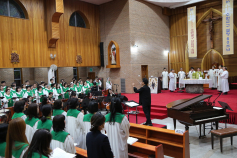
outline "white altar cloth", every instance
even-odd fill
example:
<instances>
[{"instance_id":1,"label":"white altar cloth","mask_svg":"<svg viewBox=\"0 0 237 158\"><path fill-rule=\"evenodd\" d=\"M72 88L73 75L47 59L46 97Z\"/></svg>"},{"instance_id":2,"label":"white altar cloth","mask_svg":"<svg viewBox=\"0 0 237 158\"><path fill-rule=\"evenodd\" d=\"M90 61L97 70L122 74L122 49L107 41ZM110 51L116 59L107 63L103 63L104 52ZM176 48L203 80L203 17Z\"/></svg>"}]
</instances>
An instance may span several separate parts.
<instances>
[{"instance_id":1,"label":"white altar cloth","mask_svg":"<svg viewBox=\"0 0 237 158\"><path fill-rule=\"evenodd\" d=\"M184 80L179 80L180 83L185 85L186 84L209 84L209 88L212 88L212 80L210 79L182 79Z\"/></svg>"}]
</instances>

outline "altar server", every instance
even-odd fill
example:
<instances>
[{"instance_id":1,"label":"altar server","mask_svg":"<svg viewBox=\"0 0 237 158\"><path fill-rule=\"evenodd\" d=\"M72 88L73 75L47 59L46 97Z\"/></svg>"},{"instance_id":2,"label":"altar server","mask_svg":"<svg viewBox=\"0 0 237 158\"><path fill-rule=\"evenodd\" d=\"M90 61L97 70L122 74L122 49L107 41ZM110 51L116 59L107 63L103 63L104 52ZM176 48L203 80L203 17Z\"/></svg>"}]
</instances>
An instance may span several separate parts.
<instances>
[{"instance_id":1,"label":"altar server","mask_svg":"<svg viewBox=\"0 0 237 158\"><path fill-rule=\"evenodd\" d=\"M227 95L229 90L229 85L228 80L229 74L227 70L227 67L223 67L223 73L221 75L221 81L222 91L224 95Z\"/></svg>"},{"instance_id":2,"label":"altar server","mask_svg":"<svg viewBox=\"0 0 237 158\"><path fill-rule=\"evenodd\" d=\"M185 85L180 83L181 82L179 81L184 79L186 74L185 73L181 67L179 73L178 71L179 85L179 89L181 89L185 87Z\"/></svg>"},{"instance_id":3,"label":"altar server","mask_svg":"<svg viewBox=\"0 0 237 158\"><path fill-rule=\"evenodd\" d=\"M11 120L9 124L8 129L6 143L5 157L8 158L22 158L25 152L27 151L29 144L26 137L25 133L26 127L26 125L23 119L21 118L17 118L12 120Z\"/></svg>"},{"instance_id":4,"label":"altar server","mask_svg":"<svg viewBox=\"0 0 237 158\"><path fill-rule=\"evenodd\" d=\"M105 123L105 118L102 114L98 113L97 113L91 117L91 127L90 131L92 131L88 133L86 137L86 142L88 158L114 158L113 152L111 150L111 142L109 142L108 137L100 132L104 127ZM117 158L117 156L114 157ZM128 157L129 156L125 157L128 158ZM123 154L122 152L121 154ZM118 158L120 158L119 156ZM121 158L123 158L122 156ZM121 146L120 147L121 149Z\"/></svg>"},{"instance_id":5,"label":"altar server","mask_svg":"<svg viewBox=\"0 0 237 158\"><path fill-rule=\"evenodd\" d=\"M211 68L208 72L209 79L213 80L212 81L212 89L218 88L217 87L217 83L216 72L214 68L216 67L212 66L212 70Z\"/></svg>"},{"instance_id":6,"label":"altar server","mask_svg":"<svg viewBox=\"0 0 237 158\"><path fill-rule=\"evenodd\" d=\"M161 76L162 76L162 88L164 89L168 89L168 73L166 69L167 68L164 68Z\"/></svg>"},{"instance_id":7,"label":"altar server","mask_svg":"<svg viewBox=\"0 0 237 158\"><path fill-rule=\"evenodd\" d=\"M91 125L91 119L94 114L98 111L98 103L94 101L91 101L88 106L88 108L89 114L84 115L83 120L84 131L84 135L83 140L85 144L86 142L86 136L89 131L90 133ZM85 149L86 151L86 147L85 145Z\"/></svg>"},{"instance_id":8,"label":"altar server","mask_svg":"<svg viewBox=\"0 0 237 158\"><path fill-rule=\"evenodd\" d=\"M222 88L221 84L222 80L221 82L222 78L221 80L221 75L223 72L223 66L221 65L219 65L218 78L218 83L217 90L220 92L222 92Z\"/></svg>"},{"instance_id":9,"label":"altar server","mask_svg":"<svg viewBox=\"0 0 237 158\"><path fill-rule=\"evenodd\" d=\"M66 118L67 114L63 109L62 111L63 106L63 102L60 100L56 100L54 103L53 107L53 111L52 120L54 116L59 115L64 115Z\"/></svg>"},{"instance_id":10,"label":"altar server","mask_svg":"<svg viewBox=\"0 0 237 158\"><path fill-rule=\"evenodd\" d=\"M111 89L112 89L112 82L111 82L109 77L108 76L106 83L106 90Z\"/></svg>"},{"instance_id":11,"label":"altar server","mask_svg":"<svg viewBox=\"0 0 237 158\"><path fill-rule=\"evenodd\" d=\"M170 92L174 92L175 90L175 79L176 79L174 74L174 70L172 68L171 71L169 74L170 81L169 84L169 88Z\"/></svg>"},{"instance_id":12,"label":"altar server","mask_svg":"<svg viewBox=\"0 0 237 158\"><path fill-rule=\"evenodd\" d=\"M42 110L43 118L42 116L41 120L39 120L36 124L37 129L46 129L50 131L52 131L52 119L51 121L52 110L51 105L47 104L45 105L43 105Z\"/></svg>"},{"instance_id":13,"label":"altar server","mask_svg":"<svg viewBox=\"0 0 237 158\"><path fill-rule=\"evenodd\" d=\"M18 118L22 118L25 122L26 117L27 118L25 114L23 112L25 104L25 101L17 101L14 106L14 113L12 117L12 119Z\"/></svg>"},{"instance_id":14,"label":"altar server","mask_svg":"<svg viewBox=\"0 0 237 158\"><path fill-rule=\"evenodd\" d=\"M188 77L191 79L193 79L192 75L194 74L192 73L196 73L195 72L193 67L191 67L191 69L188 74Z\"/></svg>"},{"instance_id":15,"label":"altar server","mask_svg":"<svg viewBox=\"0 0 237 158\"><path fill-rule=\"evenodd\" d=\"M67 117L66 131L70 133L70 134L73 138L75 143L77 143L80 148L82 148L84 147L83 140L83 133L84 131L83 126L84 128L83 123L84 111L81 112L76 109L79 107L78 99L76 98L70 98L68 101L69 107L69 111L68 109L67 114L66 119Z\"/></svg>"},{"instance_id":16,"label":"altar server","mask_svg":"<svg viewBox=\"0 0 237 158\"><path fill-rule=\"evenodd\" d=\"M110 107L110 113L105 116L105 129L110 142L111 147L115 158L128 158L128 149L127 140L129 136L129 132L130 126L129 122L127 118L123 113L122 115L122 109L121 102L119 98L113 98L112 101L112 103Z\"/></svg>"},{"instance_id":17,"label":"altar server","mask_svg":"<svg viewBox=\"0 0 237 158\"><path fill-rule=\"evenodd\" d=\"M53 119L53 131L51 132L52 136L52 140L50 145L52 150L59 148L69 153L75 154L76 152L74 144L74 141L71 135L68 133L64 131L65 125L65 116L63 115L56 115Z\"/></svg>"},{"instance_id":18,"label":"altar server","mask_svg":"<svg viewBox=\"0 0 237 158\"><path fill-rule=\"evenodd\" d=\"M178 77L176 73L174 73L174 77L175 85L175 91L177 88L177 79Z\"/></svg>"},{"instance_id":19,"label":"altar server","mask_svg":"<svg viewBox=\"0 0 237 158\"><path fill-rule=\"evenodd\" d=\"M29 143L31 143L32 138L35 132L37 127L36 124L39 121L38 116L38 112L39 110L37 104L33 103L29 105L27 109L27 112L26 113L28 117L25 119L26 127L26 136Z\"/></svg>"},{"instance_id":20,"label":"altar server","mask_svg":"<svg viewBox=\"0 0 237 158\"><path fill-rule=\"evenodd\" d=\"M46 158L50 157L52 150L50 148L50 143L52 138L51 133L44 129L40 129L36 131L34 135L31 143L28 149L25 153L23 158Z\"/></svg>"}]
</instances>

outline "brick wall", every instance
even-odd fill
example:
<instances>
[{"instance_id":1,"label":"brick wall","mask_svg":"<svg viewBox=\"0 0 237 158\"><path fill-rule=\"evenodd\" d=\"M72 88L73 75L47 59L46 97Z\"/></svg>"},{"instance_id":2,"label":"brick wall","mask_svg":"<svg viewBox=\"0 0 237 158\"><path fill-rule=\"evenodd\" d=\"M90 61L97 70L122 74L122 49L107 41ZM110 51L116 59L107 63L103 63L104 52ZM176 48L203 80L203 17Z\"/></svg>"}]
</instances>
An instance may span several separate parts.
<instances>
[{"instance_id":1,"label":"brick wall","mask_svg":"<svg viewBox=\"0 0 237 158\"><path fill-rule=\"evenodd\" d=\"M5 69L0 69L0 81L6 81L6 85L9 86L10 86L13 81L14 83L14 69L12 68L7 68Z\"/></svg>"},{"instance_id":2,"label":"brick wall","mask_svg":"<svg viewBox=\"0 0 237 158\"><path fill-rule=\"evenodd\" d=\"M22 79L24 84L26 80L29 80L31 85L32 84L36 81L35 80L34 75L35 77L34 72L34 68L22 68Z\"/></svg>"},{"instance_id":3,"label":"brick wall","mask_svg":"<svg viewBox=\"0 0 237 158\"><path fill-rule=\"evenodd\" d=\"M70 83L73 77L73 67L61 67L59 68L58 69L58 78L59 80L63 79L68 83Z\"/></svg>"},{"instance_id":4,"label":"brick wall","mask_svg":"<svg viewBox=\"0 0 237 158\"><path fill-rule=\"evenodd\" d=\"M43 81L47 83L48 83L48 68L34 68L34 80L38 82L39 84L42 80Z\"/></svg>"}]
</instances>

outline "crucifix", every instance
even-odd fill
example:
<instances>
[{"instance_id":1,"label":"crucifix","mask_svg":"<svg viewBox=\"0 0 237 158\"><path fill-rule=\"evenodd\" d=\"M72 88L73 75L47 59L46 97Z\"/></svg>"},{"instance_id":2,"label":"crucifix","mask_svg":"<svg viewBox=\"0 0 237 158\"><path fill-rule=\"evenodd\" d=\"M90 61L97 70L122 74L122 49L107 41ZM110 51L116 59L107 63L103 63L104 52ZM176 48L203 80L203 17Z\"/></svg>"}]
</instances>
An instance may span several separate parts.
<instances>
[{"instance_id":1,"label":"crucifix","mask_svg":"<svg viewBox=\"0 0 237 158\"><path fill-rule=\"evenodd\" d=\"M214 46L213 41L214 30L213 27L214 27L213 22L218 20L222 19L222 16L216 17L214 19L213 15L213 11L211 11L211 17L202 21L203 22L210 22L209 29L211 44L211 49L215 48L214 47L213 44Z\"/></svg>"}]
</instances>

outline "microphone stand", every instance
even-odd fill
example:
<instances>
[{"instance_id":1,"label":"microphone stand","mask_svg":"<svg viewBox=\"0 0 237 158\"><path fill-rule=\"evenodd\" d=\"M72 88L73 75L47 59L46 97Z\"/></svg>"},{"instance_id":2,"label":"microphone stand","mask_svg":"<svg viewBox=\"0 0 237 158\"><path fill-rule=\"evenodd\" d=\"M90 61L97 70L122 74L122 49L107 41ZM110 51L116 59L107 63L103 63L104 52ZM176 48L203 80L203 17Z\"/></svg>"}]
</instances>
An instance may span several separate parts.
<instances>
[{"instance_id":1,"label":"microphone stand","mask_svg":"<svg viewBox=\"0 0 237 158\"><path fill-rule=\"evenodd\" d=\"M219 96L214 100L212 105L215 106L215 101L220 97L222 93L219 93Z\"/></svg>"},{"instance_id":2,"label":"microphone stand","mask_svg":"<svg viewBox=\"0 0 237 158\"><path fill-rule=\"evenodd\" d=\"M116 87L116 94L117 92L117 88L119 85L118 84L114 84Z\"/></svg>"}]
</instances>

